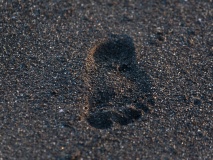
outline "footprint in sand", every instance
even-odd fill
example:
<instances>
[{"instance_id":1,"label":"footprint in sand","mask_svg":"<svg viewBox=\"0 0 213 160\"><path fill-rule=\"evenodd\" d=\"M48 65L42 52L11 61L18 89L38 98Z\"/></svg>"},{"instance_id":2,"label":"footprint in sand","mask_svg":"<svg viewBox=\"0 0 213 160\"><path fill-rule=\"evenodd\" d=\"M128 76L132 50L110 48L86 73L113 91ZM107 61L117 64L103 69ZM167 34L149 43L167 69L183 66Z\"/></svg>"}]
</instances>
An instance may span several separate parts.
<instances>
[{"instance_id":1,"label":"footprint in sand","mask_svg":"<svg viewBox=\"0 0 213 160\"><path fill-rule=\"evenodd\" d=\"M147 74L143 71L138 68L136 60L136 56L133 41L129 36L125 35L111 35L111 36L103 40L94 46L90 51L86 60L86 66L85 83L88 88L87 101L87 107L85 107L86 113L86 119L88 123L92 126L96 128L103 129L108 128L112 126L114 122L122 125L126 125L135 121L141 117L142 111L146 113L150 111L149 106L154 104L154 100L151 93L150 87L150 80Z\"/></svg>"}]
</instances>

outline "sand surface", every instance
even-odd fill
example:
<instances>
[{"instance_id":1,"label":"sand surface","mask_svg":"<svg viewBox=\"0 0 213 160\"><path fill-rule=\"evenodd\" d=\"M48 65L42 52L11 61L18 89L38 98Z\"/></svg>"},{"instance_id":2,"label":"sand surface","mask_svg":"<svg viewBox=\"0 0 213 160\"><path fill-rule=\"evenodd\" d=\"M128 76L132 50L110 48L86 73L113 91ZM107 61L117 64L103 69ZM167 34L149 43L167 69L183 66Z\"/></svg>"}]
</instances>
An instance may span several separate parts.
<instances>
[{"instance_id":1,"label":"sand surface","mask_svg":"<svg viewBox=\"0 0 213 160\"><path fill-rule=\"evenodd\" d=\"M33 0L26 1L0 0L0 160L13 159L27 160L32 159L48 159L59 160L82 159L200 159L213 159L213 109L212 105L213 69L213 41L212 37L213 29L213 5L212 0L164 0L160 1L140 0L96 0L51 0L47 1Z\"/></svg>"}]
</instances>

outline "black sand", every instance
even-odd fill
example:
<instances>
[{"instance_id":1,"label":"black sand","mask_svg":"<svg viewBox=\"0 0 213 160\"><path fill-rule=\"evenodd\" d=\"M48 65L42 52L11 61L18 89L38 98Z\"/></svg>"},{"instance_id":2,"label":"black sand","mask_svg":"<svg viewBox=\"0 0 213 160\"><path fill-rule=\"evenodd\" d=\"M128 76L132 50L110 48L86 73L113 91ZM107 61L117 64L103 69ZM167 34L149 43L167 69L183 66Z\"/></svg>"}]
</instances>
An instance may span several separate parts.
<instances>
[{"instance_id":1,"label":"black sand","mask_svg":"<svg viewBox=\"0 0 213 160\"><path fill-rule=\"evenodd\" d=\"M213 49L212 30L212 16L213 6L211 0L199 1L192 0L166 1L109 1L83 1L54 0L46 2L40 1L12 1L0 0L0 159L55 159L59 160L80 159L213 159L213 127L212 86L213 82L212 53Z\"/></svg>"}]
</instances>

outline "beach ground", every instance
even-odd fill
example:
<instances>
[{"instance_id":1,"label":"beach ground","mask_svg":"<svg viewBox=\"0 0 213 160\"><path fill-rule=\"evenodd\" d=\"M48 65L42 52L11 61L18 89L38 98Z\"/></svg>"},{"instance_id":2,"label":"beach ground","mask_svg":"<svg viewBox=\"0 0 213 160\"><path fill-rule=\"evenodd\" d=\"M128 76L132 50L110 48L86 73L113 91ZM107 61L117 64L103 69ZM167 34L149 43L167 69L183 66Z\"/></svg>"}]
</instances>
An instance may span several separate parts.
<instances>
[{"instance_id":1,"label":"beach ground","mask_svg":"<svg viewBox=\"0 0 213 160\"><path fill-rule=\"evenodd\" d=\"M146 1L135 0L113 1L109 0L91 1L80 0L22 1L12 1L0 0L0 159L54 159L58 160L79 159L213 159L213 131L212 84L213 80L212 59L213 44L212 37L212 0L182 0Z\"/></svg>"}]
</instances>

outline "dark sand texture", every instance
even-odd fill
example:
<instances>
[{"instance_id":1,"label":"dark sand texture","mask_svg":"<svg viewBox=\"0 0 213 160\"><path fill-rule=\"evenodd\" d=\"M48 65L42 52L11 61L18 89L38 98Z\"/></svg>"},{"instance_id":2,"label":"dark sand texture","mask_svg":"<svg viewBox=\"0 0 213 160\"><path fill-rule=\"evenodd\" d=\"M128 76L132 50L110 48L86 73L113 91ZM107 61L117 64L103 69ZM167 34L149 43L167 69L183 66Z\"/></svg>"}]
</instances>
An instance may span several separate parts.
<instances>
[{"instance_id":1,"label":"dark sand texture","mask_svg":"<svg viewBox=\"0 0 213 160\"><path fill-rule=\"evenodd\" d=\"M213 109L212 105L213 69L213 42L212 38L213 28L213 0L179 0L175 1L167 0L157 1L143 0L124 0L120 1L104 0L52 0L46 1L32 0L26 1L0 0L0 160L11 159L45 159L67 160L74 159L203 159L213 159Z\"/></svg>"}]
</instances>

